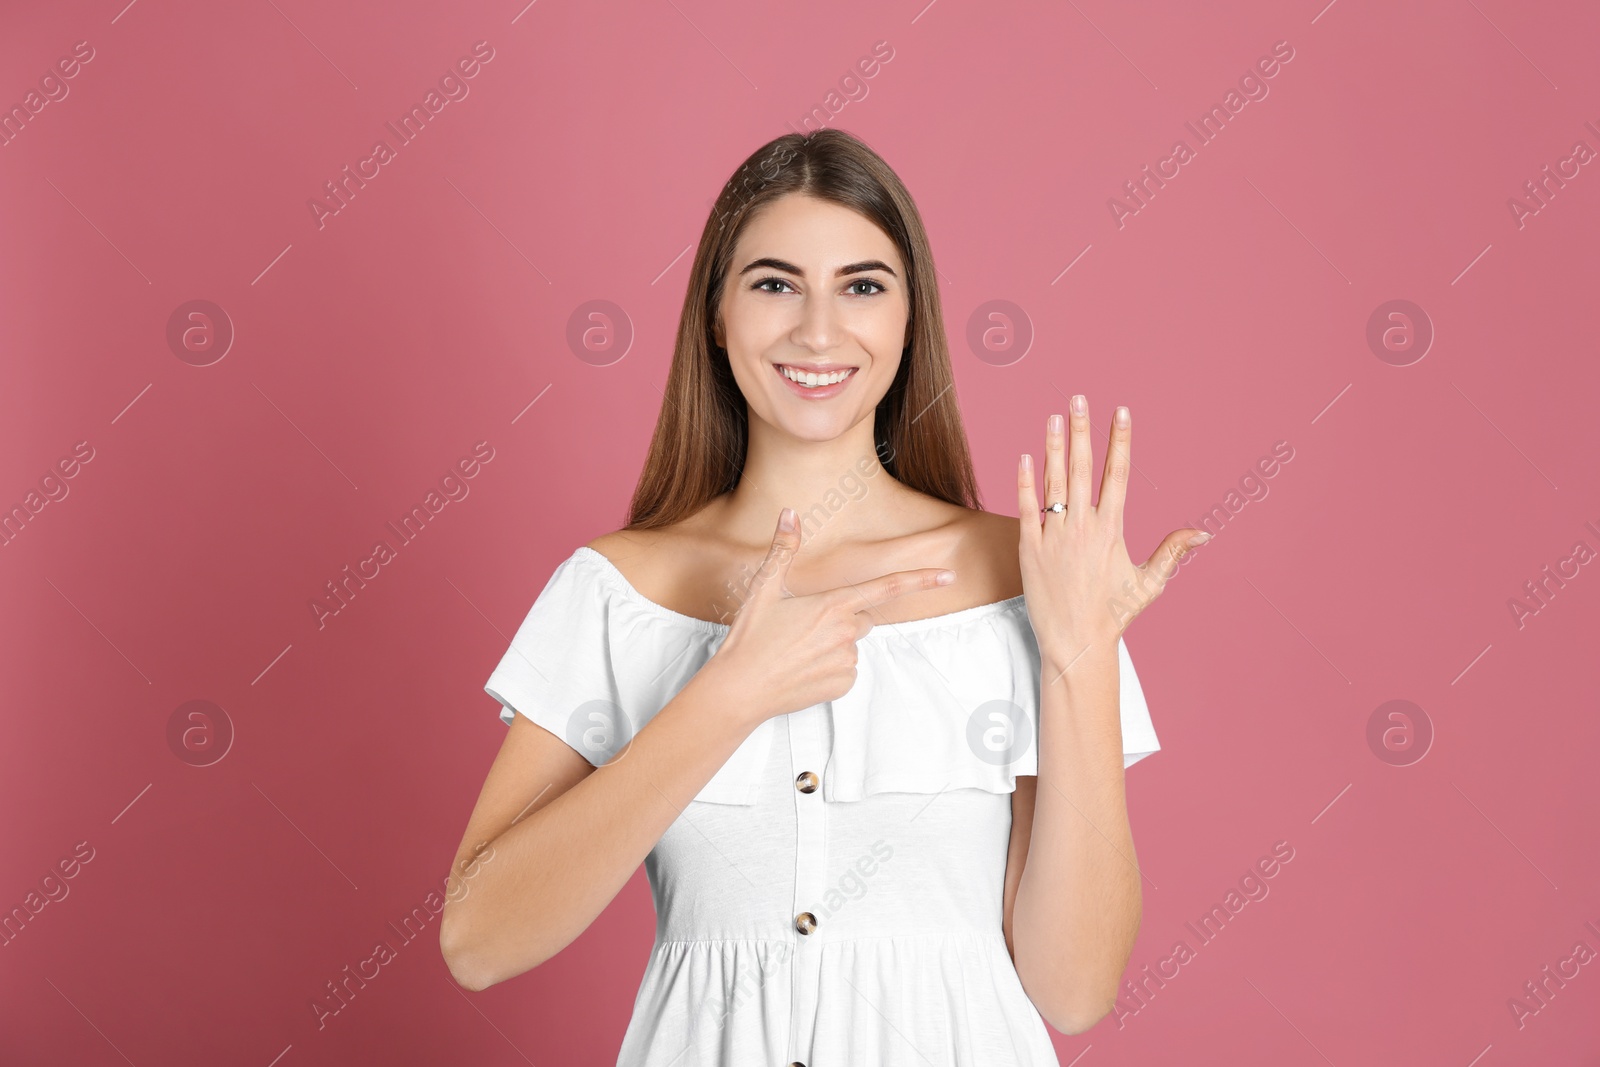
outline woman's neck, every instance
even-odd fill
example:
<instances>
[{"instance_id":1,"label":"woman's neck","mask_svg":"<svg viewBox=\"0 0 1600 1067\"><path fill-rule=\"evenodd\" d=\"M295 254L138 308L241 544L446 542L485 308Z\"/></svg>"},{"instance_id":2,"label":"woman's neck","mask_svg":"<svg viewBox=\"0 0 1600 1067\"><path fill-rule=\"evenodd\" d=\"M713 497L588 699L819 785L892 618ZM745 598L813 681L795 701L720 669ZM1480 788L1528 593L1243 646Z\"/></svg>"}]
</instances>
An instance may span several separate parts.
<instances>
[{"instance_id":1,"label":"woman's neck","mask_svg":"<svg viewBox=\"0 0 1600 1067\"><path fill-rule=\"evenodd\" d=\"M721 536L749 546L770 544L781 508L792 507L801 521L802 544L812 556L841 545L880 542L929 525L929 504L943 506L899 482L883 468L877 453L871 417L838 437L825 441L804 441L753 420L741 479L736 488L716 501L715 526Z\"/></svg>"}]
</instances>

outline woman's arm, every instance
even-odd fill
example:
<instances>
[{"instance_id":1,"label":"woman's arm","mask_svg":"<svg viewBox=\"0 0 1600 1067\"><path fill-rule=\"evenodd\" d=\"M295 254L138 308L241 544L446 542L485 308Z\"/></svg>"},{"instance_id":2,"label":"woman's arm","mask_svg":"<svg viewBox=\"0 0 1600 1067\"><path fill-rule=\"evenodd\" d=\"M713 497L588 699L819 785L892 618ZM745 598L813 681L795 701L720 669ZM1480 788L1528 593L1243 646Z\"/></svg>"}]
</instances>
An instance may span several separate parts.
<instances>
[{"instance_id":1,"label":"woman's arm","mask_svg":"<svg viewBox=\"0 0 1600 1067\"><path fill-rule=\"evenodd\" d=\"M518 714L486 779L452 867L440 930L441 950L453 976L465 988L478 991L536 967L568 945L605 909L664 833L761 720L740 710L748 705L712 658L637 734L620 756L597 768L549 732Z\"/></svg>"},{"instance_id":2,"label":"woman's arm","mask_svg":"<svg viewBox=\"0 0 1600 1067\"><path fill-rule=\"evenodd\" d=\"M1160 595L1183 556L1210 536L1194 528L1172 531L1143 566L1133 564L1123 539L1123 516L1131 450L1131 412L1120 406L1113 417L1098 503L1092 502L1090 425L1086 397L1072 397L1070 445L1061 415L1052 415L1046 426L1045 499L1053 510L1041 509L1030 455L1021 456L1018 473L1021 571L1029 616L1041 653L1038 772L1029 843L1014 902L1013 956L1018 974L1038 1009L1061 1031L1075 1033L1089 1028L1113 1008L1120 979L1138 930L1143 900L1125 801L1119 695L1119 642L1129 622Z\"/></svg>"},{"instance_id":3,"label":"woman's arm","mask_svg":"<svg viewBox=\"0 0 1600 1067\"><path fill-rule=\"evenodd\" d=\"M1027 834L1026 861L1016 887L1009 934L1018 975L1031 999L1054 1028L1068 1034L1086 1031L1110 1011L1139 928L1142 909L1141 884L1126 807L1119 711L1119 666L1115 641L1108 647L1085 652L1069 669L1046 660L1042 673L1037 786L1033 792L1030 825L1016 824L1013 832Z\"/></svg>"}]
</instances>

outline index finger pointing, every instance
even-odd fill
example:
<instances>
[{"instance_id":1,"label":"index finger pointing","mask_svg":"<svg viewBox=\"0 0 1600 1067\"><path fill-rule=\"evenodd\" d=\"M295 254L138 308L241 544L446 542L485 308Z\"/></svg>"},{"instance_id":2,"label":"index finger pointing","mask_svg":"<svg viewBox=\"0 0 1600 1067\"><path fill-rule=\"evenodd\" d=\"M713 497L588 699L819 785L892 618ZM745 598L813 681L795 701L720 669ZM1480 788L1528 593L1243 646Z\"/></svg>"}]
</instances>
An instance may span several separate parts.
<instances>
[{"instance_id":1,"label":"index finger pointing","mask_svg":"<svg viewBox=\"0 0 1600 1067\"><path fill-rule=\"evenodd\" d=\"M866 581L830 590L825 594L859 613L885 604L906 594L947 585L955 580L955 572L944 568L920 568L894 572Z\"/></svg>"}]
</instances>

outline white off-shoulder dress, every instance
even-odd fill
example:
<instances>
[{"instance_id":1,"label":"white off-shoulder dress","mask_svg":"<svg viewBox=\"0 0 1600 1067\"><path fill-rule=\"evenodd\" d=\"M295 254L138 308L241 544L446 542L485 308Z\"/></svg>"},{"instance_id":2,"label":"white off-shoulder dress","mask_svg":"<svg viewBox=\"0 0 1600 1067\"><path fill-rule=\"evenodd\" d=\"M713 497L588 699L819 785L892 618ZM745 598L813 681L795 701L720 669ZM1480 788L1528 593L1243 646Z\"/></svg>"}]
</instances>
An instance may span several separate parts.
<instances>
[{"instance_id":1,"label":"white off-shoulder dress","mask_svg":"<svg viewBox=\"0 0 1600 1067\"><path fill-rule=\"evenodd\" d=\"M1041 659L1022 596L920 620L878 625L858 641L858 678L847 696L767 720L753 731L662 836L645 861L657 915L656 936L617 1061L619 1067L860 1067L1058 1067L1045 1024L1021 985L1002 935L1002 900L1016 775L1036 775ZM728 627L675 612L643 597L603 555L584 545L556 568L486 684L508 726L520 713L563 740L598 768L615 756L714 654ZM1119 642L1120 712L1125 767L1160 748L1126 647Z\"/></svg>"}]
</instances>

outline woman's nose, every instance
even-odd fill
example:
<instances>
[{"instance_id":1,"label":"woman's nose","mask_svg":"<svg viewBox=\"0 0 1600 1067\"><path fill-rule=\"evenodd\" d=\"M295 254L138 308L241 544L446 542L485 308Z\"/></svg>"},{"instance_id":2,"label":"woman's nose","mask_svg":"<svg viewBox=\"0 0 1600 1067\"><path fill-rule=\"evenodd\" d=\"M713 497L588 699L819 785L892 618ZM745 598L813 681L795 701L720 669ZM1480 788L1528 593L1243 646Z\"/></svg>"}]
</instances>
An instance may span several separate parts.
<instances>
[{"instance_id":1,"label":"woman's nose","mask_svg":"<svg viewBox=\"0 0 1600 1067\"><path fill-rule=\"evenodd\" d=\"M796 343L816 351L823 351L836 345L840 329L836 310L831 300L826 297L807 297L801 309L801 320L794 333L794 339Z\"/></svg>"}]
</instances>

